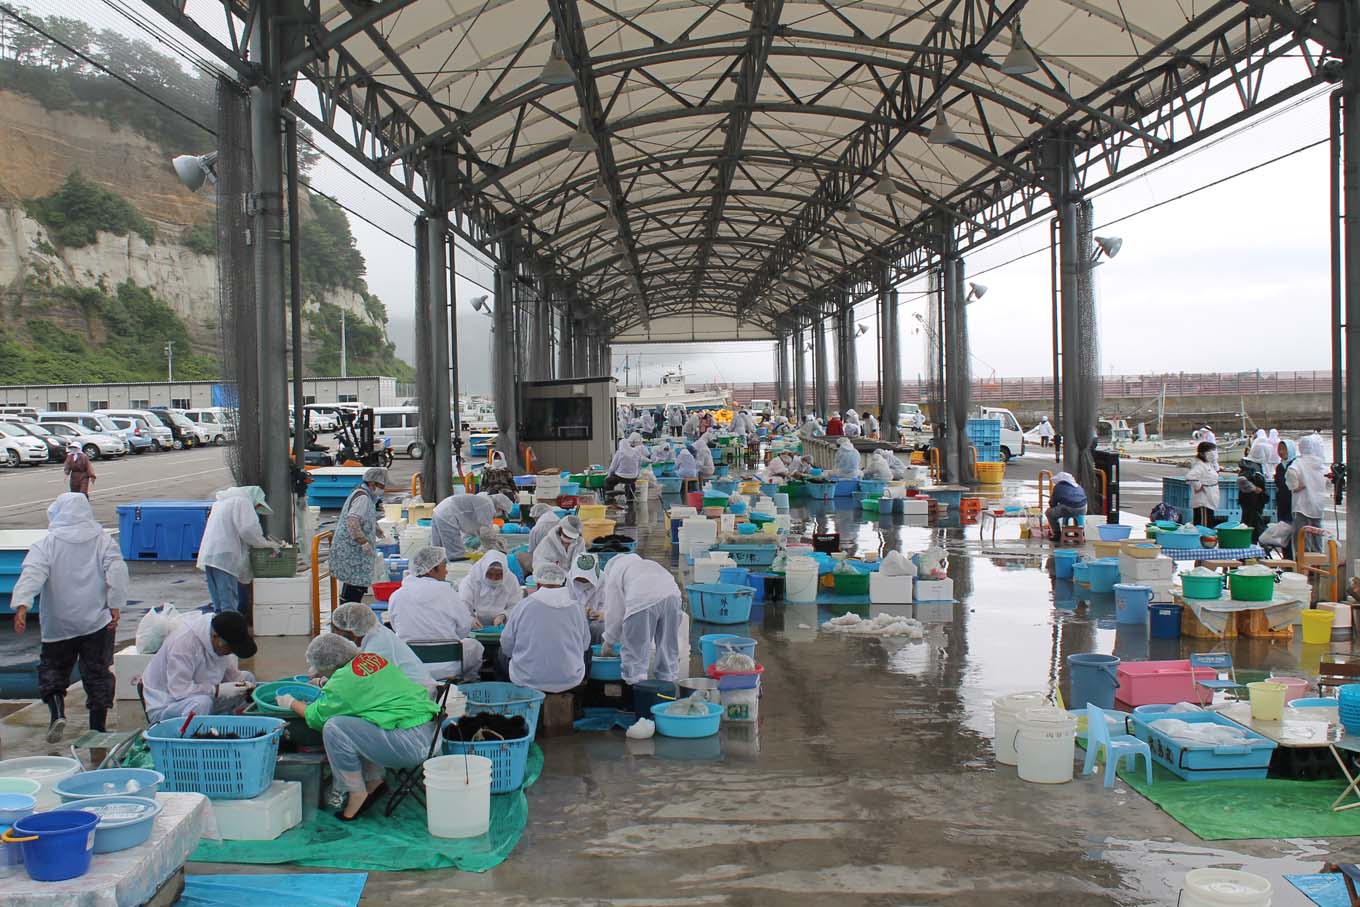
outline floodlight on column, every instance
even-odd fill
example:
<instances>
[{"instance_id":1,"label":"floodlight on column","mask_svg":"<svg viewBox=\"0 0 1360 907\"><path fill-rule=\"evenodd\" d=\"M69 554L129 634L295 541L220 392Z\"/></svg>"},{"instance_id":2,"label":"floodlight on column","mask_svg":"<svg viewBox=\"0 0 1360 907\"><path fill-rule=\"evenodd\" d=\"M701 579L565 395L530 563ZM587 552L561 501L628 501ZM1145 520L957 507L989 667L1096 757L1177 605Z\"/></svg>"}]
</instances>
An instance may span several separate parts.
<instances>
[{"instance_id":1,"label":"floodlight on column","mask_svg":"<svg viewBox=\"0 0 1360 907\"><path fill-rule=\"evenodd\" d=\"M822 237L818 244L817 248L822 251L836 251L838 247L836 243L828 233Z\"/></svg>"},{"instance_id":2,"label":"floodlight on column","mask_svg":"<svg viewBox=\"0 0 1360 907\"><path fill-rule=\"evenodd\" d=\"M602 180L597 180L590 190L587 196L589 200L600 203L608 203L611 199L610 193L607 187Z\"/></svg>"},{"instance_id":3,"label":"floodlight on column","mask_svg":"<svg viewBox=\"0 0 1360 907\"><path fill-rule=\"evenodd\" d=\"M189 191L194 192L201 188L205 182L215 185L217 181L215 163L219 154L215 151L200 155L177 155L170 161L178 178Z\"/></svg>"},{"instance_id":4,"label":"floodlight on column","mask_svg":"<svg viewBox=\"0 0 1360 907\"><path fill-rule=\"evenodd\" d=\"M1112 258L1116 257L1122 247L1122 238L1118 237L1107 237L1095 236L1094 240L1099 251L1102 251L1108 258Z\"/></svg>"},{"instance_id":5,"label":"floodlight on column","mask_svg":"<svg viewBox=\"0 0 1360 907\"><path fill-rule=\"evenodd\" d=\"M865 223L865 218L859 211L856 205L852 202L849 206L845 214L844 218L846 225L861 225Z\"/></svg>"},{"instance_id":6,"label":"floodlight on column","mask_svg":"<svg viewBox=\"0 0 1360 907\"><path fill-rule=\"evenodd\" d=\"M972 281L969 285L970 289L965 301L971 301L981 299L986 293L988 288L984 285Z\"/></svg>"}]
</instances>

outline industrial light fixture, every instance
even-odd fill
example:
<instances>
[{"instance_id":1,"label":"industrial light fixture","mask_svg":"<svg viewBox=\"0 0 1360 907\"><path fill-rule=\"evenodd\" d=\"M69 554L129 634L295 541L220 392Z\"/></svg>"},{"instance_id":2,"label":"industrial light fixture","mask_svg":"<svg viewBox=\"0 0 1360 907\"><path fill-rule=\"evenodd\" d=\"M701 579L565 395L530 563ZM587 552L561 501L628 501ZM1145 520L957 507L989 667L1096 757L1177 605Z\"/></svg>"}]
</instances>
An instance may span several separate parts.
<instances>
[{"instance_id":1,"label":"industrial light fixture","mask_svg":"<svg viewBox=\"0 0 1360 907\"><path fill-rule=\"evenodd\" d=\"M826 234L821 239L818 244L817 248L822 251L837 251L837 245L830 235Z\"/></svg>"},{"instance_id":2,"label":"industrial light fixture","mask_svg":"<svg viewBox=\"0 0 1360 907\"><path fill-rule=\"evenodd\" d=\"M1011 30L1011 47L1001 66L1001 72L1010 75L1020 75L1032 73L1038 71L1040 67L1039 62L1032 49L1024 39L1021 30L1018 18Z\"/></svg>"},{"instance_id":3,"label":"industrial light fixture","mask_svg":"<svg viewBox=\"0 0 1360 907\"><path fill-rule=\"evenodd\" d=\"M859 324L856 331L854 336L858 337L866 334L868 330L867 326L863 324Z\"/></svg>"},{"instance_id":4,"label":"industrial light fixture","mask_svg":"<svg viewBox=\"0 0 1360 907\"><path fill-rule=\"evenodd\" d=\"M618 220L612 212L613 211L607 211L601 223L604 227L615 231L616 233L620 228L620 224Z\"/></svg>"},{"instance_id":5,"label":"industrial light fixture","mask_svg":"<svg viewBox=\"0 0 1360 907\"><path fill-rule=\"evenodd\" d=\"M981 299L986 293L988 289L986 286L972 281L969 285L970 289L965 299L965 303Z\"/></svg>"},{"instance_id":6,"label":"industrial light fixture","mask_svg":"<svg viewBox=\"0 0 1360 907\"><path fill-rule=\"evenodd\" d=\"M948 121L943 109L939 109L935 123L928 135L927 140L930 144L952 144L958 142L959 138Z\"/></svg>"},{"instance_id":7,"label":"industrial light fixture","mask_svg":"<svg viewBox=\"0 0 1360 907\"><path fill-rule=\"evenodd\" d=\"M604 203L608 203L611 199L609 191L602 180L597 180L588 193L588 199L595 202Z\"/></svg>"},{"instance_id":8,"label":"industrial light fixture","mask_svg":"<svg viewBox=\"0 0 1360 907\"><path fill-rule=\"evenodd\" d=\"M888 174L884 173L873 188L874 193L883 196L891 196L896 190L896 184Z\"/></svg>"},{"instance_id":9,"label":"industrial light fixture","mask_svg":"<svg viewBox=\"0 0 1360 907\"><path fill-rule=\"evenodd\" d=\"M219 153L214 151L201 155L178 155L171 159L172 167L181 183L191 192L196 192L206 183L216 185L218 179L214 168Z\"/></svg>"},{"instance_id":10,"label":"industrial light fixture","mask_svg":"<svg viewBox=\"0 0 1360 907\"><path fill-rule=\"evenodd\" d=\"M865 223L865 218L859 211L853 200L849 205L844 218L846 225L861 225Z\"/></svg>"},{"instance_id":11,"label":"industrial light fixture","mask_svg":"<svg viewBox=\"0 0 1360 907\"><path fill-rule=\"evenodd\" d=\"M569 142L568 150L575 153L591 153L598 150L598 144L596 140L586 128L583 120Z\"/></svg>"},{"instance_id":12,"label":"industrial light fixture","mask_svg":"<svg viewBox=\"0 0 1360 907\"><path fill-rule=\"evenodd\" d=\"M489 296L484 295L471 298L471 305L473 310L489 317L493 317L493 311L490 305L488 304Z\"/></svg>"},{"instance_id":13,"label":"industrial light fixture","mask_svg":"<svg viewBox=\"0 0 1360 907\"><path fill-rule=\"evenodd\" d=\"M575 80L575 74L572 68L563 55L559 42L555 40L553 44L548 58L538 76L538 81L545 84L558 86L574 84Z\"/></svg>"},{"instance_id":14,"label":"industrial light fixture","mask_svg":"<svg viewBox=\"0 0 1360 907\"><path fill-rule=\"evenodd\" d=\"M622 256L627 254L627 246L621 238L615 242L614 249L615 253Z\"/></svg>"},{"instance_id":15,"label":"industrial light fixture","mask_svg":"<svg viewBox=\"0 0 1360 907\"><path fill-rule=\"evenodd\" d=\"M1122 238L1118 237L1107 237L1095 236L1094 240L1097 246L1096 253L1103 252L1106 257L1111 259L1117 256L1122 247Z\"/></svg>"}]
</instances>

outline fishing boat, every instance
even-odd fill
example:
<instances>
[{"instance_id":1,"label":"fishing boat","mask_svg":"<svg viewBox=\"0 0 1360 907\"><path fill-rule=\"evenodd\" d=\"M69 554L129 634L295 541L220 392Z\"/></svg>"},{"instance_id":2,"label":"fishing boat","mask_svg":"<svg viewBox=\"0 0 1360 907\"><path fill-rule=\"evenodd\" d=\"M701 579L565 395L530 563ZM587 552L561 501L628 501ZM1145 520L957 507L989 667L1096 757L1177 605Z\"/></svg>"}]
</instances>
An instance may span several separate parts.
<instances>
[{"instance_id":1,"label":"fishing boat","mask_svg":"<svg viewBox=\"0 0 1360 907\"><path fill-rule=\"evenodd\" d=\"M631 406L634 410L660 407L681 406L687 409L718 409L728 406L731 401L730 389L720 389L689 392L683 371L677 370L664 374L656 386L641 386L636 394L624 394L618 398L617 404Z\"/></svg>"}]
</instances>

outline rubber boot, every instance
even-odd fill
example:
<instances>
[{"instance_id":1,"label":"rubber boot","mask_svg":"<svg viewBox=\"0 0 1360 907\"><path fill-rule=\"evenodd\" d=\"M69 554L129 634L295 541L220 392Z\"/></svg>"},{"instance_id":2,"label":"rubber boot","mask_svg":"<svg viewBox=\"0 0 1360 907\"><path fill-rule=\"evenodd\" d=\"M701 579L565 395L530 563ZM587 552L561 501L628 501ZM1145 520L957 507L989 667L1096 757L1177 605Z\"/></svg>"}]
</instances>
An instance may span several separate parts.
<instances>
[{"instance_id":1,"label":"rubber boot","mask_svg":"<svg viewBox=\"0 0 1360 907\"><path fill-rule=\"evenodd\" d=\"M61 740L66 726L65 705L64 697L59 695L51 695L45 700L49 708L50 718L49 726L46 737L47 743L56 743Z\"/></svg>"}]
</instances>

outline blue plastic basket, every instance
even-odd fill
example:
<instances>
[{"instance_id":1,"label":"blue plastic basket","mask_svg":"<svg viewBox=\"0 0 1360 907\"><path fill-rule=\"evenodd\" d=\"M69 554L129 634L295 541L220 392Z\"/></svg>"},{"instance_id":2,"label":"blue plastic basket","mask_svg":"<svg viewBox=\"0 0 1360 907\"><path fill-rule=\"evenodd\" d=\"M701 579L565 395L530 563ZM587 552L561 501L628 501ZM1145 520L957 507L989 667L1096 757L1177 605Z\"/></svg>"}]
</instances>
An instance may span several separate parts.
<instances>
[{"instance_id":1,"label":"blue plastic basket","mask_svg":"<svg viewBox=\"0 0 1360 907\"><path fill-rule=\"evenodd\" d=\"M666 494L679 494L682 488L683 479L676 476L658 476L657 480L661 493Z\"/></svg>"},{"instance_id":2,"label":"blue plastic basket","mask_svg":"<svg viewBox=\"0 0 1360 907\"><path fill-rule=\"evenodd\" d=\"M1339 719L1348 734L1360 734L1360 684L1347 684L1340 687L1337 694Z\"/></svg>"},{"instance_id":3,"label":"blue plastic basket","mask_svg":"<svg viewBox=\"0 0 1360 907\"><path fill-rule=\"evenodd\" d=\"M492 712L503 715L524 717L532 732L536 726L545 693L507 682L483 682L461 685L458 690L467 696L469 713Z\"/></svg>"},{"instance_id":4,"label":"blue plastic basket","mask_svg":"<svg viewBox=\"0 0 1360 907\"><path fill-rule=\"evenodd\" d=\"M164 790L171 792L197 792L214 799L250 799L260 795L272 783L279 742L285 723L282 719L253 716L207 715L193 718L186 730L186 735L215 728L220 733L241 733L264 732L262 736L241 740L181 738L179 731L184 722L182 717L166 719L150 727L144 734L156 770L165 776Z\"/></svg>"},{"instance_id":5,"label":"blue plastic basket","mask_svg":"<svg viewBox=\"0 0 1360 907\"><path fill-rule=\"evenodd\" d=\"M441 733L443 755L473 755L489 759L492 764L491 794L508 793L519 789L523 783L529 751L533 742L533 733L519 739L466 742L446 739ZM445 722L446 728L455 722Z\"/></svg>"},{"instance_id":6,"label":"blue plastic basket","mask_svg":"<svg viewBox=\"0 0 1360 907\"><path fill-rule=\"evenodd\" d=\"M750 586L718 583L691 584L686 587L692 614L696 620L716 624L731 624L744 623L749 619L754 593Z\"/></svg>"}]
</instances>

